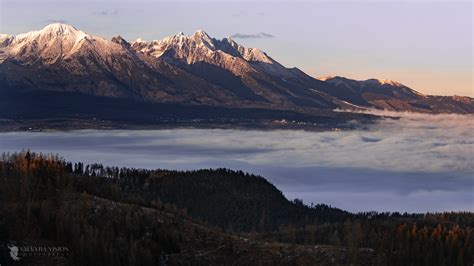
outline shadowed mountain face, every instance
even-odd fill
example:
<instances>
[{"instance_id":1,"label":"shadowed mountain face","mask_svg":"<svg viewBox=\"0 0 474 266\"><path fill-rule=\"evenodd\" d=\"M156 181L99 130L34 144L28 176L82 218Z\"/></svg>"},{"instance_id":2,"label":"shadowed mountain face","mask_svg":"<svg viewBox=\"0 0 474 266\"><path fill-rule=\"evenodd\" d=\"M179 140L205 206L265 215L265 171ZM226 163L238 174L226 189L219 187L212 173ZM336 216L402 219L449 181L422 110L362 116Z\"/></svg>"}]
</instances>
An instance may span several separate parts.
<instances>
[{"instance_id":1,"label":"shadowed mountain face","mask_svg":"<svg viewBox=\"0 0 474 266\"><path fill-rule=\"evenodd\" d=\"M137 104L141 102L154 103L171 103L239 108L257 108L315 112L325 109L355 109L363 107L372 107L400 111L474 113L474 100L467 97L450 97L424 96L399 83L374 80L356 81L338 77L325 80L317 80L294 68L286 68L258 49L243 47L228 37L218 41L201 30L190 36L181 33L158 41L146 42L140 39L130 43L118 36L108 40L88 34L69 25L56 23L47 26L41 30L18 35L0 35L0 94L4 97L23 97L32 93L45 92L72 93L90 96L132 100Z\"/></svg>"}]
</instances>

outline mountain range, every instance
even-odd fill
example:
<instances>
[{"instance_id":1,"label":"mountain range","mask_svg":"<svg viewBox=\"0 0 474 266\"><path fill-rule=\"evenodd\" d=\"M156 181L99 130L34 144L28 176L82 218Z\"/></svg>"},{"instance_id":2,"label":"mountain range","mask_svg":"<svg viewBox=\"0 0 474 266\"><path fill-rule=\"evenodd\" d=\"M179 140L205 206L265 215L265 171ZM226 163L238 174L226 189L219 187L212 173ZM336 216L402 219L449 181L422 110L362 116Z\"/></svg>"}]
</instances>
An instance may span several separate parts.
<instances>
[{"instance_id":1,"label":"mountain range","mask_svg":"<svg viewBox=\"0 0 474 266\"><path fill-rule=\"evenodd\" d=\"M181 33L159 40L148 42L140 39L130 42L120 36L114 37L110 40L91 35L67 24L53 23L40 30L17 35L0 34L0 93L4 107L0 109L0 115L4 118L24 117L29 111L38 114L49 108L53 112L61 112L56 102L69 102L73 97L83 107L97 104L95 100L107 101L112 108L115 102L127 101L129 106L164 104L238 109L251 108L286 111L309 114L328 113L335 109L362 109L369 108L430 113L474 113L474 99L460 96L433 96L421 94L398 82L375 79L360 81L339 77L316 79L297 68L287 68L259 49L243 47L230 38L216 39L199 30L190 36ZM79 108L69 111L68 116L81 116L83 111ZM21 109L22 104L30 109Z\"/></svg>"}]
</instances>

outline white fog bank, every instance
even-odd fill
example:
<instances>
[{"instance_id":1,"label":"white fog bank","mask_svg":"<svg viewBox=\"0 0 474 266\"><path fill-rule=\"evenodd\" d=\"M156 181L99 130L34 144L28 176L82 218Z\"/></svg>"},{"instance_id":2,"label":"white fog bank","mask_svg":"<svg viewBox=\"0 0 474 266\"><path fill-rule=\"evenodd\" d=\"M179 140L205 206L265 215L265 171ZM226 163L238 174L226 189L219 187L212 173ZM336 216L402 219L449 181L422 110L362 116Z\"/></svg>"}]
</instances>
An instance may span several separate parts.
<instances>
[{"instance_id":1,"label":"white fog bank","mask_svg":"<svg viewBox=\"0 0 474 266\"><path fill-rule=\"evenodd\" d=\"M155 168L187 169L225 167L247 171L263 175L272 182L290 198L301 198L307 203L325 203L352 211L407 211L411 212L457 210L474 211L474 116L458 115L432 115L397 113L400 119L385 119L365 130L320 132L292 131L281 130L275 131L211 130L199 129L151 130L140 131L118 130L107 131L87 130L67 132L13 132L0 134L0 152L19 151L23 149L56 153L70 161L99 162L109 165Z\"/></svg>"}]
</instances>

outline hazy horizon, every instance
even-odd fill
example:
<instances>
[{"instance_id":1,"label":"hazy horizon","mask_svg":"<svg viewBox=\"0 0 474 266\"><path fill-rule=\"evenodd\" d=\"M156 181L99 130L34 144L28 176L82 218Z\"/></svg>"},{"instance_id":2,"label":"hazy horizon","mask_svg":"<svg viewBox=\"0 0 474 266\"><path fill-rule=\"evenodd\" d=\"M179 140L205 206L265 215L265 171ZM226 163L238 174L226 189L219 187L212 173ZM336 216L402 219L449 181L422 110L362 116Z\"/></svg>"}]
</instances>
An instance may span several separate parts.
<instances>
[{"instance_id":1,"label":"hazy horizon","mask_svg":"<svg viewBox=\"0 0 474 266\"><path fill-rule=\"evenodd\" d=\"M361 80L372 78L395 80L425 94L474 96L472 76L473 71L472 34L472 1L436 2L425 1L403 2L387 1L374 3L369 1L329 2L323 1L307 2L266 1L257 3L225 1L221 2L205 1L148 1L134 2L126 0L116 1L109 0L97 1L61 1L57 0L37 1L20 0L16 1L0 0L0 33L17 34L39 29L52 22L63 22L94 35L110 38L120 34L128 40L142 38L149 41L182 32L190 34L199 29L205 30L214 38L233 36L236 41L247 47L258 47L287 67L297 67L314 77L341 76Z\"/></svg>"}]
</instances>

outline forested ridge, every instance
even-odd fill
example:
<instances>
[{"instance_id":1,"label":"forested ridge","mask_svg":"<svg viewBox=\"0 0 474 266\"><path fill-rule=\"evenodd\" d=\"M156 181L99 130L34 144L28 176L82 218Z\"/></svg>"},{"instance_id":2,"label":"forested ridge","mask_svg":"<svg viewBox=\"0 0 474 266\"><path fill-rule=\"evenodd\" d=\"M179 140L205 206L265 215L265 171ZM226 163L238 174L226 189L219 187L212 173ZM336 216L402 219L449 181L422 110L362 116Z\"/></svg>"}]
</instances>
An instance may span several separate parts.
<instances>
[{"instance_id":1,"label":"forested ridge","mask_svg":"<svg viewBox=\"0 0 474 266\"><path fill-rule=\"evenodd\" d=\"M226 264L233 262L244 264L352 264L387 265L472 265L474 250L474 214L467 212L420 214L380 213L371 212L354 214L322 204L309 206L298 200L290 201L275 187L262 177L226 169L208 169L192 171L149 170L141 169L109 167L97 164L70 163L56 156L23 152L14 154L4 154L0 162L0 240L40 239L54 243L67 243L72 253L65 259L54 263L81 265L133 265L197 263L202 264ZM335 248L317 249L315 245ZM258 253L267 254L263 261ZM289 261L281 260L282 255Z\"/></svg>"}]
</instances>

